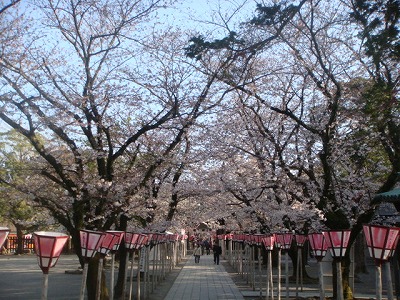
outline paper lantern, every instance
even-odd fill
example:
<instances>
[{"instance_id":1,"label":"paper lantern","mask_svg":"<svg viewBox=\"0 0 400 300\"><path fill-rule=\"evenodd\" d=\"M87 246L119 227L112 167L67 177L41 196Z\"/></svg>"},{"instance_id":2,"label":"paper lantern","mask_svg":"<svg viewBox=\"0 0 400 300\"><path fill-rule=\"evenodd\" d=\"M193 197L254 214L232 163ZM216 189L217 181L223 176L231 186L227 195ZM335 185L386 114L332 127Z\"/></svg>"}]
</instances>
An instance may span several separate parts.
<instances>
[{"instance_id":1,"label":"paper lantern","mask_svg":"<svg viewBox=\"0 0 400 300\"><path fill-rule=\"evenodd\" d=\"M327 241L330 252L333 258L340 258L344 256L347 248L350 236L351 231L349 230L334 230L332 231L327 231L323 232L324 235Z\"/></svg>"},{"instance_id":2,"label":"paper lantern","mask_svg":"<svg viewBox=\"0 0 400 300\"><path fill-rule=\"evenodd\" d=\"M374 259L377 264L379 264L383 261L387 261L392 255L397 244L399 235L400 228L394 227L389 227L377 225L363 225L363 230L365 237L370 256Z\"/></svg>"},{"instance_id":3,"label":"paper lantern","mask_svg":"<svg viewBox=\"0 0 400 300\"><path fill-rule=\"evenodd\" d=\"M48 274L49 268L54 267L59 258L64 247L69 237L69 236L63 233L57 232L50 232L42 231L40 232L36 232L33 234L35 249L37 256L39 266L42 270L44 274Z\"/></svg>"}]
</instances>

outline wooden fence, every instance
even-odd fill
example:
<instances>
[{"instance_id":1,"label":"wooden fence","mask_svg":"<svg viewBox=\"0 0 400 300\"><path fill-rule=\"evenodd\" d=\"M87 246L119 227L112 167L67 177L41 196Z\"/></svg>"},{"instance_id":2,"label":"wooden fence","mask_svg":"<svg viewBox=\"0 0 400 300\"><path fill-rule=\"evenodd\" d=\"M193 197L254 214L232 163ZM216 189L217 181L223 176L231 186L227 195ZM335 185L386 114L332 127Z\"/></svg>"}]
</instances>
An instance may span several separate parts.
<instances>
[{"instance_id":1,"label":"wooden fence","mask_svg":"<svg viewBox=\"0 0 400 300\"><path fill-rule=\"evenodd\" d=\"M15 235L9 235L3 246L2 250L1 248L1 253L6 254L12 254L16 253L18 246L17 236ZM34 253L35 251L34 241L33 237L23 237L22 241L23 249L23 253ZM71 253L72 249L70 239L65 246L63 250L63 253Z\"/></svg>"}]
</instances>

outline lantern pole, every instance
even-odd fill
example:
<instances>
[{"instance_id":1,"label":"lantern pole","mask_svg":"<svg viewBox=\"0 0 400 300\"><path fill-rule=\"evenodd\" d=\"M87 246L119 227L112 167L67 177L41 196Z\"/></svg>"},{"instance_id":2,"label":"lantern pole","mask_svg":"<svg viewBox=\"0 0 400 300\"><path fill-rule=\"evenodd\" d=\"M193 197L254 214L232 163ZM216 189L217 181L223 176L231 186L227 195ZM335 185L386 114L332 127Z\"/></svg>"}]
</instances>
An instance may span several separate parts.
<instances>
[{"instance_id":1,"label":"lantern pole","mask_svg":"<svg viewBox=\"0 0 400 300\"><path fill-rule=\"evenodd\" d=\"M95 255L101 244L105 236L103 232L88 230L81 230L80 233L81 252L84 259L84 264L82 277L82 281L80 295L80 300L84 300L84 293L85 295L87 277L89 260Z\"/></svg>"},{"instance_id":2,"label":"lantern pole","mask_svg":"<svg viewBox=\"0 0 400 300\"><path fill-rule=\"evenodd\" d=\"M241 234L238 241L238 267L239 272L243 278L243 258L244 240L244 236L245 235Z\"/></svg>"},{"instance_id":3,"label":"lantern pole","mask_svg":"<svg viewBox=\"0 0 400 300\"><path fill-rule=\"evenodd\" d=\"M131 249L132 255L131 267L130 278L129 299L130 300L132 299L133 289L133 281L134 261L134 254L137 249L138 251L138 260L137 279L140 285L140 274L139 269L140 259L139 261L140 255L139 256L141 247L147 236L143 234L138 234L138 236L136 240ZM140 296L140 287L138 287L137 292ZM140 300L140 297L136 299Z\"/></svg>"},{"instance_id":4,"label":"lantern pole","mask_svg":"<svg viewBox=\"0 0 400 300\"><path fill-rule=\"evenodd\" d=\"M156 256L158 252L157 250L158 248L159 242L161 238L161 235L157 233L153 235L154 241L153 251L153 255L151 275L151 292L153 292L155 288L156 272Z\"/></svg>"},{"instance_id":5,"label":"lantern pole","mask_svg":"<svg viewBox=\"0 0 400 300\"><path fill-rule=\"evenodd\" d=\"M328 231L322 232L327 240L328 246L336 265L337 280L336 285L337 283L337 300L344 300L342 280L341 261L342 258L345 254L348 243L350 236L351 230L338 230L336 231Z\"/></svg>"},{"instance_id":6,"label":"lantern pole","mask_svg":"<svg viewBox=\"0 0 400 300\"><path fill-rule=\"evenodd\" d=\"M42 293L41 298L42 300L46 300L47 299L48 291L48 273L45 273L44 272L43 277Z\"/></svg>"},{"instance_id":7,"label":"lantern pole","mask_svg":"<svg viewBox=\"0 0 400 300\"><path fill-rule=\"evenodd\" d=\"M227 236L228 242L228 256L229 264L232 266L233 265L232 260L232 250L233 252L232 246L233 242L232 241L233 234L231 233L230 232Z\"/></svg>"},{"instance_id":8,"label":"lantern pole","mask_svg":"<svg viewBox=\"0 0 400 300\"><path fill-rule=\"evenodd\" d=\"M363 225L363 230L365 238L370 255L375 261L376 283L376 299L381 300L382 298L382 272L381 267L383 263L387 263L386 267L389 287L388 288L388 299L393 299L393 290L391 280L390 266L388 262L389 259L393 254L398 242L400 232L400 228L369 224Z\"/></svg>"},{"instance_id":9,"label":"lantern pole","mask_svg":"<svg viewBox=\"0 0 400 300\"><path fill-rule=\"evenodd\" d=\"M125 299L126 295L126 284L129 261L129 257L131 253L132 255L131 269L130 284L132 284L133 269L134 253L135 247L137 243L139 238L139 234L137 233L125 232L125 247L127 252L126 255L126 261L124 273L125 274L125 278L123 284L123 299ZM131 296L131 291L129 297L130 298Z\"/></svg>"},{"instance_id":10,"label":"lantern pole","mask_svg":"<svg viewBox=\"0 0 400 300\"><path fill-rule=\"evenodd\" d=\"M277 284L277 299L280 300L281 298L281 256L283 244L282 234L274 234L274 238L275 246L278 251L277 257L278 263L278 270L277 279L278 277Z\"/></svg>"},{"instance_id":11,"label":"lantern pole","mask_svg":"<svg viewBox=\"0 0 400 300\"><path fill-rule=\"evenodd\" d=\"M318 276L319 278L319 282L320 300L324 300L325 298L324 284L323 275L322 259L325 257L328 247L328 245L324 235L321 233L313 233L308 235L308 239L314 256L317 259L319 268Z\"/></svg>"},{"instance_id":12,"label":"lantern pole","mask_svg":"<svg viewBox=\"0 0 400 300\"><path fill-rule=\"evenodd\" d=\"M305 235L295 234L295 239L297 247L297 259L296 278L296 298L298 298L298 290L299 286L298 284L299 278L300 276L301 291L303 291L303 274L302 255L302 249L307 237Z\"/></svg>"},{"instance_id":13,"label":"lantern pole","mask_svg":"<svg viewBox=\"0 0 400 300\"><path fill-rule=\"evenodd\" d=\"M279 265L278 266L278 270L277 279L278 277L277 286L277 299L280 300L281 298L281 264L281 253L282 251L280 245L278 248L277 246L278 252L278 257L277 257Z\"/></svg>"},{"instance_id":14,"label":"lantern pole","mask_svg":"<svg viewBox=\"0 0 400 300\"><path fill-rule=\"evenodd\" d=\"M284 251L285 255L285 276L286 296L286 300L290 299L289 298L289 256L288 252L291 247L292 242L293 238L293 234L291 233L277 233L279 234L275 234L276 241L276 245L280 245L278 246ZM280 263L279 261L278 272L280 269ZM278 292L280 296L280 291L278 291ZM280 281L280 279L278 276L279 280L277 281Z\"/></svg>"},{"instance_id":15,"label":"lantern pole","mask_svg":"<svg viewBox=\"0 0 400 300\"><path fill-rule=\"evenodd\" d=\"M143 234L140 236L142 236L139 242L138 247L138 257L137 276L137 297L136 299L140 300L141 298L141 271L140 273L141 256L143 247L147 244L149 237L148 235Z\"/></svg>"},{"instance_id":16,"label":"lantern pole","mask_svg":"<svg viewBox=\"0 0 400 300\"><path fill-rule=\"evenodd\" d=\"M85 261L82 273L82 278L80 294L80 300L84 300L84 296L86 287L86 283L88 270L88 263L89 262Z\"/></svg>"},{"instance_id":17,"label":"lantern pole","mask_svg":"<svg viewBox=\"0 0 400 300\"><path fill-rule=\"evenodd\" d=\"M98 250L97 251L100 257L99 259L98 268L97 279L96 300L100 300L101 296L101 283L102 275L103 271L104 259L109 252L114 248L115 244L119 242L120 240L120 236L110 232L104 232L104 237L102 241ZM111 289L113 288L111 285Z\"/></svg>"},{"instance_id":18,"label":"lantern pole","mask_svg":"<svg viewBox=\"0 0 400 300\"><path fill-rule=\"evenodd\" d=\"M106 232L109 233L111 233L117 236L118 236L118 240L114 245L110 252L111 254L111 267L110 286L110 300L113 300L114 298L114 276L115 270L114 272L115 266L115 254L118 250L121 243L124 237L124 231L114 231L110 230Z\"/></svg>"},{"instance_id":19,"label":"lantern pole","mask_svg":"<svg viewBox=\"0 0 400 300\"><path fill-rule=\"evenodd\" d=\"M263 238L262 237L262 241L266 250L267 250L268 256L267 278L266 294L266 298L264 299L268 300L270 291L271 291L271 299L274 300L273 287L272 258L272 254L271 254L274 247L275 236L274 235L270 235Z\"/></svg>"},{"instance_id":20,"label":"lantern pole","mask_svg":"<svg viewBox=\"0 0 400 300\"><path fill-rule=\"evenodd\" d=\"M145 255L144 262L144 271L145 269L144 276L144 292L143 292L148 299L149 295L149 260L151 244L153 239L153 235L152 233L148 233L147 236L147 241L145 246L145 250L143 254Z\"/></svg>"},{"instance_id":21,"label":"lantern pole","mask_svg":"<svg viewBox=\"0 0 400 300\"><path fill-rule=\"evenodd\" d=\"M48 282L48 273L50 268L55 266L67 241L69 237L66 234L57 232L47 232L43 231L41 232L35 232L33 236L35 245L36 252L38 259L38 263L43 273L43 282L41 298L43 300L47 300Z\"/></svg>"},{"instance_id":22,"label":"lantern pole","mask_svg":"<svg viewBox=\"0 0 400 300\"><path fill-rule=\"evenodd\" d=\"M251 282L253 289L254 292L255 290L255 272L256 274L255 267L255 254L256 247L254 241L252 240L253 236L250 235L249 238L248 242L250 247L250 257L249 270L251 273Z\"/></svg>"},{"instance_id":23,"label":"lantern pole","mask_svg":"<svg viewBox=\"0 0 400 300\"><path fill-rule=\"evenodd\" d=\"M387 282L386 280L387 286L388 300L392 300L394 299L393 296L394 293L393 288L392 278L391 271L391 265L389 260L383 263L384 266L386 271L386 276Z\"/></svg>"},{"instance_id":24,"label":"lantern pole","mask_svg":"<svg viewBox=\"0 0 400 300\"><path fill-rule=\"evenodd\" d=\"M337 258L336 259L336 266L337 280L338 300L342 300L344 299L343 292L342 278L341 263L341 259Z\"/></svg>"},{"instance_id":25,"label":"lantern pole","mask_svg":"<svg viewBox=\"0 0 400 300\"><path fill-rule=\"evenodd\" d=\"M254 235L253 236L254 242L257 248L258 256L258 270L259 284L260 300L262 297L262 275L261 264L262 256L261 254L262 238L265 236L261 234L256 234Z\"/></svg>"}]
</instances>

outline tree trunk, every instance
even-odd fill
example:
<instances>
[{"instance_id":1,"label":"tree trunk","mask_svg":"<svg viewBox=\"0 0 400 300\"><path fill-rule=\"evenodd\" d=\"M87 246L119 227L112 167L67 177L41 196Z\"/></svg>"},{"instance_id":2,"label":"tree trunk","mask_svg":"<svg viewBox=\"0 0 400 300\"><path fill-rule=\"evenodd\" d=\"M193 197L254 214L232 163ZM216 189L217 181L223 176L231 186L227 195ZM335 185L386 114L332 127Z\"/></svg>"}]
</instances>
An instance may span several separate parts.
<instances>
[{"instance_id":1,"label":"tree trunk","mask_svg":"<svg viewBox=\"0 0 400 300\"><path fill-rule=\"evenodd\" d=\"M128 262L126 260L126 255L127 251L123 242L120 246L119 251L119 262L118 277L114 291L115 298L118 299L122 298L123 294L124 281L126 281L125 267Z\"/></svg>"},{"instance_id":2,"label":"tree trunk","mask_svg":"<svg viewBox=\"0 0 400 300\"><path fill-rule=\"evenodd\" d=\"M355 268L355 274L360 273L368 273L367 266L366 267L365 247L365 242L363 237L360 233L357 237L354 245L355 249L355 253L357 253L354 258Z\"/></svg>"},{"instance_id":3,"label":"tree trunk","mask_svg":"<svg viewBox=\"0 0 400 300\"><path fill-rule=\"evenodd\" d=\"M126 255L127 251L124 243L121 243L120 248L119 246L118 256L116 256L116 260L118 257L119 263L118 276L117 281L115 287L110 287L114 289L114 295L115 299L119 299L122 298L124 282L126 281L125 267L128 262L126 260ZM123 214L120 218L120 226L116 229L124 232L127 228L128 218L124 215Z\"/></svg>"},{"instance_id":4,"label":"tree trunk","mask_svg":"<svg viewBox=\"0 0 400 300\"><path fill-rule=\"evenodd\" d=\"M96 255L95 257L91 259L88 266L87 283L86 285L88 300L96 300L97 283L98 275L98 269L100 256ZM103 300L109 300L109 294L106 282L104 267L102 271L101 282L101 289L100 299Z\"/></svg>"},{"instance_id":5,"label":"tree trunk","mask_svg":"<svg viewBox=\"0 0 400 300\"><path fill-rule=\"evenodd\" d=\"M289 251L289 257L291 258L292 262L292 270L293 272L291 277L293 281L294 280L296 279L297 269L297 247L291 247L291 249ZM302 251L302 273L303 279L309 279L311 278L308 274L305 267L306 259L304 258L307 253L305 253L305 249L307 248L303 248Z\"/></svg>"},{"instance_id":6,"label":"tree trunk","mask_svg":"<svg viewBox=\"0 0 400 300\"><path fill-rule=\"evenodd\" d=\"M20 254L24 254L24 247L23 234L22 227L18 225L14 224L16 228L17 236L17 247L15 253L16 255Z\"/></svg>"},{"instance_id":7,"label":"tree trunk","mask_svg":"<svg viewBox=\"0 0 400 300\"><path fill-rule=\"evenodd\" d=\"M350 274L351 260L349 255L346 255L344 259L342 265L342 282L344 295L344 299L347 300L353 299L353 292L350 283Z\"/></svg>"}]
</instances>

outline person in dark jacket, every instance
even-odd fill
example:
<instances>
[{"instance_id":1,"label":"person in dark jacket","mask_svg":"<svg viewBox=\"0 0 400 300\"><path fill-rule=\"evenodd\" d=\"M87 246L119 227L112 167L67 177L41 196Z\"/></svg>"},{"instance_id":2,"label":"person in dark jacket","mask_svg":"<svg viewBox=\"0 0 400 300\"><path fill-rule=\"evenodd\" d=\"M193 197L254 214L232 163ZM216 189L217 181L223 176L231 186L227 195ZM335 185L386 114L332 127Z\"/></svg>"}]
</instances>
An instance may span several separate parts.
<instances>
[{"instance_id":1,"label":"person in dark jacket","mask_svg":"<svg viewBox=\"0 0 400 300\"><path fill-rule=\"evenodd\" d=\"M219 265L219 258L222 253L222 249L218 242L219 241L216 241L213 246L214 261L214 265L215 264Z\"/></svg>"},{"instance_id":2,"label":"person in dark jacket","mask_svg":"<svg viewBox=\"0 0 400 300\"><path fill-rule=\"evenodd\" d=\"M204 248L206 249L206 254L209 255L210 253L210 247L211 247L210 243L207 239L203 241Z\"/></svg>"}]
</instances>

